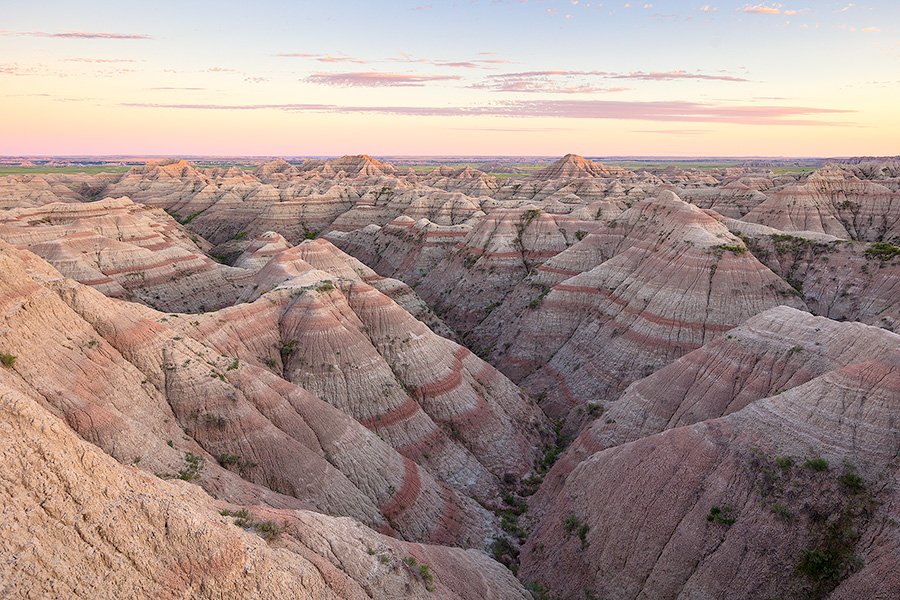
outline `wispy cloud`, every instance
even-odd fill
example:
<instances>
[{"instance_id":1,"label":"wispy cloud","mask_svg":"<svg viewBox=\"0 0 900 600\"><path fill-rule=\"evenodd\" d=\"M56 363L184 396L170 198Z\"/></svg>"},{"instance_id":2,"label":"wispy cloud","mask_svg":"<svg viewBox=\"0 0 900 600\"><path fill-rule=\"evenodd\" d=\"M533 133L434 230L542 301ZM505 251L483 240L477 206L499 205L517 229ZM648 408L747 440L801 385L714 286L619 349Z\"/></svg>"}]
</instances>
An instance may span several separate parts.
<instances>
[{"instance_id":1,"label":"wispy cloud","mask_svg":"<svg viewBox=\"0 0 900 600\"><path fill-rule=\"evenodd\" d=\"M748 79L725 74L710 74L677 70L669 72L645 72L617 73L602 71L561 70L549 70L545 71L530 71L489 75L486 82L473 84L470 88L506 92L519 92L576 93L621 92L630 89L623 87L604 87L586 83L585 78L600 78L614 80L653 81L694 80L703 81L748 82Z\"/></svg>"},{"instance_id":2,"label":"wispy cloud","mask_svg":"<svg viewBox=\"0 0 900 600\"><path fill-rule=\"evenodd\" d=\"M475 127L471 128L457 127L453 127L448 129L462 131L480 131L503 132L541 133L564 131L571 131L576 130L573 128L562 128L558 127L550 128L483 128Z\"/></svg>"},{"instance_id":3,"label":"wispy cloud","mask_svg":"<svg viewBox=\"0 0 900 600\"><path fill-rule=\"evenodd\" d=\"M631 88L619 87L608 87L584 85L565 85L546 81L530 80L507 80L497 82L474 84L470 87L474 89L483 89L501 92L534 93L555 93L572 94L595 93L611 93L627 91Z\"/></svg>"},{"instance_id":4,"label":"wispy cloud","mask_svg":"<svg viewBox=\"0 0 900 600\"><path fill-rule=\"evenodd\" d=\"M880 29L876 27L867 27L860 30L863 32L872 33L876 33L881 32L881 29Z\"/></svg>"},{"instance_id":5,"label":"wispy cloud","mask_svg":"<svg viewBox=\"0 0 900 600\"><path fill-rule=\"evenodd\" d=\"M37 75L46 75L65 76L65 73L56 72L49 69L44 65L26 66L21 66L16 63L7 63L3 64L0 64L0 75L28 76Z\"/></svg>"},{"instance_id":6,"label":"wispy cloud","mask_svg":"<svg viewBox=\"0 0 900 600\"><path fill-rule=\"evenodd\" d=\"M686 129L673 129L671 130L636 130L632 133L660 134L683 135L699 135L712 133L712 130Z\"/></svg>"},{"instance_id":7,"label":"wispy cloud","mask_svg":"<svg viewBox=\"0 0 900 600\"><path fill-rule=\"evenodd\" d=\"M311 58L320 62L329 63L346 63L367 64L367 60L352 57L341 52L336 53L336 55L317 53L288 53L280 52L275 55L279 57L296 58Z\"/></svg>"},{"instance_id":8,"label":"wispy cloud","mask_svg":"<svg viewBox=\"0 0 900 600\"><path fill-rule=\"evenodd\" d=\"M845 12L849 10L855 6L853 3L848 3L848 5L842 8L835 11L833 12Z\"/></svg>"},{"instance_id":9,"label":"wispy cloud","mask_svg":"<svg viewBox=\"0 0 900 600\"><path fill-rule=\"evenodd\" d=\"M674 70L670 72L631 72L627 74L621 74L609 75L608 77L614 79L625 79L650 81L692 80L704 80L734 82L748 82L748 79L727 75L715 75L700 73L694 73L678 70Z\"/></svg>"},{"instance_id":10,"label":"wispy cloud","mask_svg":"<svg viewBox=\"0 0 900 600\"><path fill-rule=\"evenodd\" d=\"M421 74L374 72L364 72L360 73L316 73L308 77L307 81L313 83L338 86L365 87L420 87L430 82L454 80L459 80L462 76L454 75L437 75Z\"/></svg>"},{"instance_id":11,"label":"wispy cloud","mask_svg":"<svg viewBox=\"0 0 900 600\"><path fill-rule=\"evenodd\" d=\"M858 111L851 110L798 106L778 106L764 105L732 106L682 101L659 101L639 102L592 100L541 100L501 102L478 106L349 106L314 104L256 104L248 105L123 103L122 106L150 108L208 110L281 110L291 112L318 112L352 114L382 114L406 116L450 117L487 116L522 118L551 118L631 120L665 122L721 123L746 125L835 126L855 126L853 123L822 120L822 117L851 114Z\"/></svg>"},{"instance_id":12,"label":"wispy cloud","mask_svg":"<svg viewBox=\"0 0 900 600\"><path fill-rule=\"evenodd\" d=\"M512 61L501 59L477 59L473 60L459 61L440 59L417 58L412 55L399 50L399 57L391 57L386 60L391 62L410 63L422 63L442 67L447 67L477 69L489 69L494 68L484 65L507 64L512 64ZM485 53L483 52L479 55L489 55L494 53Z\"/></svg>"},{"instance_id":13,"label":"wispy cloud","mask_svg":"<svg viewBox=\"0 0 900 600\"><path fill-rule=\"evenodd\" d=\"M433 4L427 4L429 5L424 5L415 7L410 10L416 11L420 11L429 10L433 8Z\"/></svg>"},{"instance_id":14,"label":"wispy cloud","mask_svg":"<svg viewBox=\"0 0 900 600\"><path fill-rule=\"evenodd\" d=\"M98 63L135 63L140 61L133 59L112 59L90 58L74 57L76 58L65 58L60 60L71 62Z\"/></svg>"},{"instance_id":15,"label":"wispy cloud","mask_svg":"<svg viewBox=\"0 0 900 600\"><path fill-rule=\"evenodd\" d=\"M56 33L37 31L28 31L22 32L2 30L0 35L7 36L24 36L54 38L87 39L117 39L121 40L128 39L153 39L150 35L142 34L114 33L100 32L66 31Z\"/></svg>"},{"instance_id":16,"label":"wispy cloud","mask_svg":"<svg viewBox=\"0 0 900 600\"><path fill-rule=\"evenodd\" d=\"M741 11L745 13L762 14L781 14L781 7L784 5L776 4L770 6L763 4L752 5L746 4L745 6L736 8L735 11Z\"/></svg>"}]
</instances>

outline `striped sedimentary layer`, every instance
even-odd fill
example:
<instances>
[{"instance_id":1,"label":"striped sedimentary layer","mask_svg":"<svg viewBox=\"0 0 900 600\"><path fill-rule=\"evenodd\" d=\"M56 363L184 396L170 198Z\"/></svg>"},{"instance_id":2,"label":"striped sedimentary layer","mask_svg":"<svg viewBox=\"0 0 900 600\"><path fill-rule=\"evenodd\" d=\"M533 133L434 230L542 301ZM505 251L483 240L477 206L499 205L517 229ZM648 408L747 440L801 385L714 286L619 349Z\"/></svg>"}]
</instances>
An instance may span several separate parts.
<instances>
[{"instance_id":1,"label":"striped sedimentary layer","mask_svg":"<svg viewBox=\"0 0 900 600\"><path fill-rule=\"evenodd\" d=\"M249 272L220 265L206 255L209 245L182 229L169 216L134 203L128 197L83 203L57 203L8 211L0 224L0 238L19 247L27 248L46 259L65 275L111 296L139 301L163 309L181 311L212 309L233 304L240 294L243 282L250 276Z\"/></svg>"},{"instance_id":2,"label":"striped sedimentary layer","mask_svg":"<svg viewBox=\"0 0 900 600\"><path fill-rule=\"evenodd\" d=\"M664 431L722 417L738 411L760 399L783 393L827 373L900 348L900 336L881 329L857 323L841 323L784 306L778 306L751 318L739 326L645 378L630 385L615 403L591 408L591 416L597 418L571 445L549 473L534 502L539 506L554 497L570 472L594 453Z\"/></svg>"},{"instance_id":3,"label":"striped sedimentary layer","mask_svg":"<svg viewBox=\"0 0 900 600\"><path fill-rule=\"evenodd\" d=\"M526 593L508 571L479 552L405 542L379 534L353 521L297 509L278 509L256 504L234 505L215 500L195 486L179 480L166 481L112 459L93 444L78 438L62 419L48 411L42 395L6 385L0 381L0 455L3 459L0 511L5 530L0 539L0 555L7 567L0 576L5 594L15 597L78 597L88 591L92 598L148 597L169 598L189 597L244 598L251 594L271 598L331 599L396 598L527 598ZM417 564L428 565L426 579Z\"/></svg>"},{"instance_id":4,"label":"striped sedimentary layer","mask_svg":"<svg viewBox=\"0 0 900 600\"><path fill-rule=\"evenodd\" d=\"M595 267L556 284L499 337L496 348L501 369L532 392L546 395L544 407L552 416L561 417L578 405L613 398L633 381L647 375L714 338L753 315L780 304L803 305L790 291L789 286L747 252L742 242L727 231L717 220L665 191L656 200L636 205L601 231L596 230L581 243L593 245L596 257L613 256Z\"/></svg>"},{"instance_id":5,"label":"striped sedimentary layer","mask_svg":"<svg viewBox=\"0 0 900 600\"><path fill-rule=\"evenodd\" d=\"M538 441L535 425L544 422L540 412L529 406L519 390L493 368L453 342L440 337L359 276L352 267L367 271L360 263L345 256L327 242L316 239L276 256L258 275L277 282L277 288L251 304L221 310L215 319L204 316L196 335L221 351L269 368L318 395L373 430L404 455L428 467L453 486L487 498L494 493L498 479L508 472L520 477L531 469ZM387 281L376 276L373 285Z\"/></svg>"},{"instance_id":6,"label":"striped sedimentary layer","mask_svg":"<svg viewBox=\"0 0 900 600\"><path fill-rule=\"evenodd\" d=\"M313 508L329 514L349 516L376 529L413 540L481 547L497 532L488 514L469 498L463 496L402 455L354 419L304 389L236 356L228 356L203 344L205 324L228 315L164 315L147 308L111 299L63 277L35 255L5 245L0 254L3 296L2 352L17 356L14 367L0 370L4 385L31 394L81 436L125 464L135 464L152 473L195 481L216 497L237 504L263 504L280 508ZM258 303L273 306L266 298Z\"/></svg>"},{"instance_id":7,"label":"striped sedimentary layer","mask_svg":"<svg viewBox=\"0 0 900 600\"><path fill-rule=\"evenodd\" d=\"M900 353L890 351L850 364L829 371L777 395L761 399L728 416L670 430L595 453L571 472L523 549L520 576L542 582L554 595L567 596L588 592L599 597L769 597L785 592L831 598L890 597L900 584L893 557L900 548L900 534L896 526L897 481L893 476L900 439L893 420L900 394Z\"/></svg>"},{"instance_id":8,"label":"striped sedimentary layer","mask_svg":"<svg viewBox=\"0 0 900 600\"><path fill-rule=\"evenodd\" d=\"M812 174L803 182L786 188L773 194L743 217L746 221L764 224L786 232L803 231L823 232L844 239L875 241L890 239L900 235L900 195L883 185L870 181L863 181L833 166L820 169Z\"/></svg>"}]
</instances>

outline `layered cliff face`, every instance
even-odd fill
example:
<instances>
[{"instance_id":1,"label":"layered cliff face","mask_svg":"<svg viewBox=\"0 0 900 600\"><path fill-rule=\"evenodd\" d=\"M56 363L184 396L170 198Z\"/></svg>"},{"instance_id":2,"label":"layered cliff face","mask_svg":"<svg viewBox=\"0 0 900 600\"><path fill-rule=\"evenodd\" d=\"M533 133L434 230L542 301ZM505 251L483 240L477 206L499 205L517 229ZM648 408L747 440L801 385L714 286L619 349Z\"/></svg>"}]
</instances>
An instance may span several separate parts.
<instances>
[{"instance_id":1,"label":"layered cliff face","mask_svg":"<svg viewBox=\"0 0 900 600\"><path fill-rule=\"evenodd\" d=\"M595 419L574 441L548 474L536 498L539 506L556 495L565 479L580 463L599 451L669 430L725 416L738 411L760 399L780 394L829 372L895 350L900 339L895 333L857 323L841 323L784 306L780 306L761 313L700 348L671 363L655 373L630 385L615 402L591 406L588 414Z\"/></svg>"},{"instance_id":2,"label":"layered cliff face","mask_svg":"<svg viewBox=\"0 0 900 600\"><path fill-rule=\"evenodd\" d=\"M42 395L21 389L5 375L0 387L0 436L3 482L0 506L4 528L0 541L0 555L7 566L0 575L3 594L15 597L117 598L124 596L168 598L245 598L259 594L268 598L351 599L374 598L528 598L527 594L507 570L478 552L404 542L375 532L354 521L300 509L280 509L254 504L235 505L215 500L196 486L177 479L168 482L112 459L94 445L78 438L62 419L48 411Z\"/></svg>"},{"instance_id":3,"label":"layered cliff face","mask_svg":"<svg viewBox=\"0 0 900 600\"><path fill-rule=\"evenodd\" d=\"M567 417L572 410L592 402L604 402L617 396L628 384L655 371L763 310L783 303L800 307L804 304L787 291L791 287L755 259L738 239L716 220L665 191L658 198L635 206L546 263L538 275L549 285L511 326L502 330L494 347L500 369L527 389L543 396L542 406L553 418ZM514 319L501 308L491 319Z\"/></svg>"},{"instance_id":4,"label":"layered cliff face","mask_svg":"<svg viewBox=\"0 0 900 600\"><path fill-rule=\"evenodd\" d=\"M0 577L2 588L20 595L150 595L164 597L367 597L528 598L518 579L560 598L891 597L898 588L897 463L898 336L889 331L900 318L892 214L900 179L891 165L863 163L784 175L748 168L623 170L571 155L530 176L498 178L468 167L416 174L361 155L332 160L272 161L253 171L197 168L181 160L153 163L121 175L12 177L0 182L0 392L4 532L0 553L14 568Z\"/></svg>"},{"instance_id":5,"label":"layered cliff face","mask_svg":"<svg viewBox=\"0 0 900 600\"><path fill-rule=\"evenodd\" d=\"M33 252L44 258L66 276L93 287L110 296L139 301L164 310L191 311L220 308L236 301L250 273L216 263L206 253L211 247L209 243L181 227L167 214L135 203L126 197L81 203L53 202L36 207L11 209L0 218L0 239Z\"/></svg>"},{"instance_id":6,"label":"layered cliff face","mask_svg":"<svg viewBox=\"0 0 900 600\"><path fill-rule=\"evenodd\" d=\"M721 596L768 597L786 592L814 597L890 597L900 583L892 564L900 543L896 520L896 456L900 441L892 420L898 396L898 353L894 351L834 369L780 394L754 402L729 416L667 431L595 453L572 471L533 532L522 554L521 576L543 581L553 593L569 597L583 592L620 598Z\"/></svg>"},{"instance_id":7,"label":"layered cliff face","mask_svg":"<svg viewBox=\"0 0 900 600\"><path fill-rule=\"evenodd\" d=\"M748 221L764 224L786 232L809 231L826 233L842 239L851 239L872 242L892 239L900 234L897 223L900 218L900 195L879 183L861 180L832 165L810 175L805 182L778 191L743 217Z\"/></svg>"}]
</instances>

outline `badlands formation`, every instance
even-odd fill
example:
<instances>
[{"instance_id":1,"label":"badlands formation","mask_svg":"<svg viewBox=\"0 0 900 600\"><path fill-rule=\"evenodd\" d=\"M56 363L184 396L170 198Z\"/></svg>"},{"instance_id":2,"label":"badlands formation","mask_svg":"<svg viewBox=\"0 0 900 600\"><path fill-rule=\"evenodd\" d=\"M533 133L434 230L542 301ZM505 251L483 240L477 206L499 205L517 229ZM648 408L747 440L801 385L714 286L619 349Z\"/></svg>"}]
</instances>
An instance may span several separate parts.
<instances>
[{"instance_id":1,"label":"badlands formation","mask_svg":"<svg viewBox=\"0 0 900 600\"><path fill-rule=\"evenodd\" d=\"M362 156L265 164L253 170L196 167L181 160L150 163L119 175L10 175L0 180L0 513L0 591L14 598L609 598L900 598L900 335L900 171L898 163L873 160L830 164L810 173L777 174L761 167L629 170L567 155L544 169L496 177L502 165L414 172Z\"/></svg>"}]
</instances>

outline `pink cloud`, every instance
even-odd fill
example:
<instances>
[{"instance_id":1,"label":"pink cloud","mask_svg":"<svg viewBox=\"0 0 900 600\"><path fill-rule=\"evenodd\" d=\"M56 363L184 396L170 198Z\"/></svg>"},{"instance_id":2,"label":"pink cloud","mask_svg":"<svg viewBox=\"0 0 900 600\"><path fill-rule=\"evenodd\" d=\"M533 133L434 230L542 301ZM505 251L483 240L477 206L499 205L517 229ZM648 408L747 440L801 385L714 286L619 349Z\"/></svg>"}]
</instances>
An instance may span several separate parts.
<instances>
[{"instance_id":1,"label":"pink cloud","mask_svg":"<svg viewBox=\"0 0 900 600\"><path fill-rule=\"evenodd\" d=\"M548 79L552 77L568 77L593 76L614 79L623 79L651 81L692 80L738 82L748 82L749 80L729 75L715 75L677 70L669 72L644 72L638 71L625 74L601 71L555 70L546 71L531 71L491 75L487 77L496 80Z\"/></svg>"},{"instance_id":2,"label":"pink cloud","mask_svg":"<svg viewBox=\"0 0 900 600\"><path fill-rule=\"evenodd\" d=\"M758 4L753 6L746 4L743 8L739 7L734 10L746 13L763 14L781 14L780 8L783 6L779 4L775 4L771 7L764 4Z\"/></svg>"},{"instance_id":3,"label":"pink cloud","mask_svg":"<svg viewBox=\"0 0 900 600\"><path fill-rule=\"evenodd\" d=\"M534 80L517 80L513 79L490 84L475 84L469 87L476 89L486 89L499 92L546 93L578 94L583 93L611 93L627 91L631 88L617 87L612 88L584 85L561 85L546 81Z\"/></svg>"},{"instance_id":4,"label":"pink cloud","mask_svg":"<svg viewBox=\"0 0 900 600\"><path fill-rule=\"evenodd\" d=\"M345 55L336 56L326 55L315 58L320 62L331 63L349 63L364 64L368 62L363 59L358 59Z\"/></svg>"},{"instance_id":5,"label":"pink cloud","mask_svg":"<svg viewBox=\"0 0 900 600\"><path fill-rule=\"evenodd\" d=\"M315 53L289 53L279 52L274 56L293 58L311 58L320 62L331 63L340 63L344 62L351 63L364 64L368 62L363 59L358 59L339 52L337 56L333 56L328 54Z\"/></svg>"},{"instance_id":6,"label":"pink cloud","mask_svg":"<svg viewBox=\"0 0 900 600\"><path fill-rule=\"evenodd\" d=\"M52 71L43 65L40 65L25 67L20 66L16 63L8 63L4 64L0 64L0 75L28 76L35 75L52 75L64 77L65 73Z\"/></svg>"},{"instance_id":7,"label":"pink cloud","mask_svg":"<svg viewBox=\"0 0 900 600\"><path fill-rule=\"evenodd\" d=\"M713 132L709 130L681 129L675 129L671 130L636 130L632 133L664 134L681 135L699 135L711 133Z\"/></svg>"},{"instance_id":8,"label":"pink cloud","mask_svg":"<svg viewBox=\"0 0 900 600\"><path fill-rule=\"evenodd\" d=\"M476 68L489 69L493 67L481 66L487 64L514 64L510 61L501 59L478 59L470 61L452 61L439 59L416 58L400 50L400 57L392 57L387 59L388 61L406 63L422 63L431 64L436 66L458 68ZM487 53L478 53L481 54L489 54Z\"/></svg>"},{"instance_id":9,"label":"pink cloud","mask_svg":"<svg viewBox=\"0 0 900 600\"><path fill-rule=\"evenodd\" d=\"M670 72L632 72L628 74L624 74L608 75L613 79L627 79L649 81L666 81L683 79L700 80L709 80L733 82L748 82L749 80L742 78L726 75L712 75L700 73L691 73L679 70L675 70Z\"/></svg>"},{"instance_id":10,"label":"pink cloud","mask_svg":"<svg viewBox=\"0 0 900 600\"><path fill-rule=\"evenodd\" d=\"M139 61L132 59L106 59L84 58L66 58L62 61L74 62L97 63L134 63Z\"/></svg>"},{"instance_id":11,"label":"pink cloud","mask_svg":"<svg viewBox=\"0 0 900 600\"><path fill-rule=\"evenodd\" d=\"M121 106L147 108L210 110L281 110L291 112L308 112L354 114L383 114L407 116L442 117L490 116L517 118L556 118L633 120L663 122L720 123L746 125L833 126L855 126L851 123L821 120L821 117L850 114L858 111L800 106L724 106L716 104L681 101L655 101L641 102L594 100L539 100L502 102L479 106L447 106L422 107L400 106L348 106L313 104L266 104L244 105L127 103Z\"/></svg>"},{"instance_id":12,"label":"pink cloud","mask_svg":"<svg viewBox=\"0 0 900 600\"><path fill-rule=\"evenodd\" d=\"M459 80L462 76L454 75L435 75L396 73L373 72L365 72L361 73L316 73L307 78L308 82L328 85L360 87L380 87L384 86L403 87L419 87L431 82L440 81Z\"/></svg>"},{"instance_id":13,"label":"pink cloud","mask_svg":"<svg viewBox=\"0 0 900 600\"><path fill-rule=\"evenodd\" d=\"M110 33L98 32L68 31L53 33L38 31L18 32L5 30L0 32L0 35L9 36L23 36L38 37L61 38L88 39L153 39L151 36L143 34Z\"/></svg>"}]
</instances>

